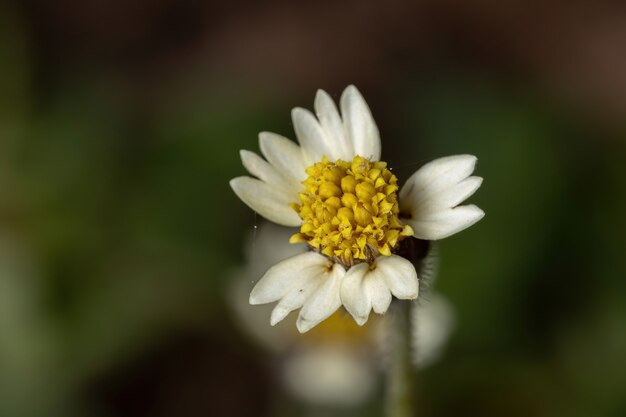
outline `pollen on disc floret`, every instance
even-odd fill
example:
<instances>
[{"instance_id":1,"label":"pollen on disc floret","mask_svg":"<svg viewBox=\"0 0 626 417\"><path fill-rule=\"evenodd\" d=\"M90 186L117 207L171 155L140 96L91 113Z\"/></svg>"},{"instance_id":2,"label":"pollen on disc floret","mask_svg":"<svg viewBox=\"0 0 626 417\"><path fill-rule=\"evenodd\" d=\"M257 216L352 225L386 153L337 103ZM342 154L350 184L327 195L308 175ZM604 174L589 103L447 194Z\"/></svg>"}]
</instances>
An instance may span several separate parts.
<instances>
[{"instance_id":1,"label":"pollen on disc floret","mask_svg":"<svg viewBox=\"0 0 626 417\"><path fill-rule=\"evenodd\" d=\"M308 177L302 184L306 187L299 194L300 203L292 203L291 206L303 220L299 233L294 234L290 239L290 243L305 242L325 255L347 265L363 261L371 261L379 255L389 256L399 241L405 237L414 235L410 226L401 224L398 218L397 179L382 161L372 161L356 155L351 162L340 160L331 163L325 156L321 161L307 168Z\"/></svg>"}]
</instances>

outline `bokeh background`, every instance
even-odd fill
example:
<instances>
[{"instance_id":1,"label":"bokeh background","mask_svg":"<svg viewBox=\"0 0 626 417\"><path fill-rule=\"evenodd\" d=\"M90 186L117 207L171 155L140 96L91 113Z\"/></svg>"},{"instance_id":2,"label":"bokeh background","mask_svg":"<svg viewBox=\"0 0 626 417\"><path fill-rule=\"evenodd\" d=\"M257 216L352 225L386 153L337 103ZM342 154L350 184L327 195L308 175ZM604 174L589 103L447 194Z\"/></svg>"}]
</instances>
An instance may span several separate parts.
<instances>
[{"instance_id":1,"label":"bokeh background","mask_svg":"<svg viewBox=\"0 0 626 417\"><path fill-rule=\"evenodd\" d=\"M235 270L243 265L246 241L261 221L229 190L228 179L243 174L238 149L258 150L257 133L267 129L294 138L288 111L295 106L311 108L316 88L323 88L337 98L346 85L356 83L370 105L383 137L383 155L402 181L424 162L447 154L472 153L480 158L476 173L486 179L473 201L488 213L478 225L441 243L441 272L436 287L456 309L457 325L443 359L421 372L416 393L421 416L626 416L626 94L626 7L619 1L467 2L424 0L416 2L266 1L262 2L174 0L142 1L26 1L0 3L0 417L103 416L208 416L381 415L381 388L356 410L320 410L291 397L277 382L275 357L255 343L235 322L227 293Z\"/></svg>"}]
</instances>

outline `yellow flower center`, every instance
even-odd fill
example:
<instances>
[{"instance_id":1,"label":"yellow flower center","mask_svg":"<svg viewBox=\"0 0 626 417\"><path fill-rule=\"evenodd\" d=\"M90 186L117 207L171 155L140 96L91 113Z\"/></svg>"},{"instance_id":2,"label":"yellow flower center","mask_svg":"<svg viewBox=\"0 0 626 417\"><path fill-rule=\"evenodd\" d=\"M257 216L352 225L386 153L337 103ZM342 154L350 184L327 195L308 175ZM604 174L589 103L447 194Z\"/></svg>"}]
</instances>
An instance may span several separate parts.
<instances>
[{"instance_id":1,"label":"yellow flower center","mask_svg":"<svg viewBox=\"0 0 626 417\"><path fill-rule=\"evenodd\" d=\"M371 261L380 254L388 257L399 241L405 237L414 235L410 226L401 224L398 218L397 179L386 166L385 162L368 160L357 155L351 163L341 160L330 162L325 156L322 161L307 168L308 178L302 183L306 188L298 194L300 203L292 203L291 207L299 214L303 221L300 231L291 237L290 243L305 242L325 255L349 266L360 261Z\"/></svg>"}]
</instances>

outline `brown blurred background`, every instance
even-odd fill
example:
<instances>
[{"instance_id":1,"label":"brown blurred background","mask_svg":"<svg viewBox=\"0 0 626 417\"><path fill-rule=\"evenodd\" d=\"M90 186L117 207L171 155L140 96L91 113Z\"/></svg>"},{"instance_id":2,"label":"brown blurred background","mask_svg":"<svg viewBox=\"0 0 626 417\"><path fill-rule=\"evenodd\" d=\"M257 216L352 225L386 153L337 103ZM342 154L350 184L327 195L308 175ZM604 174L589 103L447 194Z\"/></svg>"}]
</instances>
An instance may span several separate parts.
<instances>
[{"instance_id":1,"label":"brown blurred background","mask_svg":"<svg viewBox=\"0 0 626 417\"><path fill-rule=\"evenodd\" d=\"M626 414L626 261L624 257L626 226L626 3L617 1L475 2L430 1L346 2L206 2L189 0L53 2L27 0L0 4L0 416L280 416L381 415L380 390L356 410L317 408L290 397L277 383L277 358L260 348L235 322L227 293L235 269L244 262L243 247L259 220L229 190L228 179L244 173L237 152L242 148L258 151L257 132L269 130L294 138L288 112L295 106L311 107L317 87L338 98L345 85L355 83L369 102L383 138L383 154L401 180L431 158L469 152L479 157L477 172L486 182L473 200L488 214L476 227L441 243L442 264L437 289L449 299L457 312L457 328L441 361L420 373L417 396L421 416L622 416Z\"/></svg>"}]
</instances>

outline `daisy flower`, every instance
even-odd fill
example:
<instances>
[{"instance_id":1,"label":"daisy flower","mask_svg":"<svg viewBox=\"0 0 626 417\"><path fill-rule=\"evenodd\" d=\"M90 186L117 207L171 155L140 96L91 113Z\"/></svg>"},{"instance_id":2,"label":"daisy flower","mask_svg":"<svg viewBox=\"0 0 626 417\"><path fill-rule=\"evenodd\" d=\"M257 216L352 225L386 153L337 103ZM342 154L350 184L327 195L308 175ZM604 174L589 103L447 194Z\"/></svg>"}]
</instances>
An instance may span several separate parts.
<instances>
[{"instance_id":1,"label":"daisy flower","mask_svg":"<svg viewBox=\"0 0 626 417\"><path fill-rule=\"evenodd\" d=\"M282 320L292 311L301 309L296 324L299 332L306 332L330 316L343 305L360 326L366 322L371 311L382 315L386 312L394 296L399 299L416 299L419 289L417 272L412 262L397 254L406 239L439 240L473 225L485 215L476 205L458 205L479 188L483 179L472 175L477 158L467 154L437 159L425 165L408 178L401 190L396 177L382 160L380 135L369 108L356 87L350 86L344 90L339 103L341 112L327 93L319 89L315 99L315 114L301 108L292 109L293 126L300 146L288 139L274 133L262 132L259 136L260 149L265 159L250 151L241 150L241 158L244 166L253 177L239 177L231 180L230 185L239 198L260 215L277 224L299 228L290 238L290 243L306 243L308 250L277 263L266 272L251 292L250 304L276 303L269 322L274 325Z\"/></svg>"}]
</instances>

